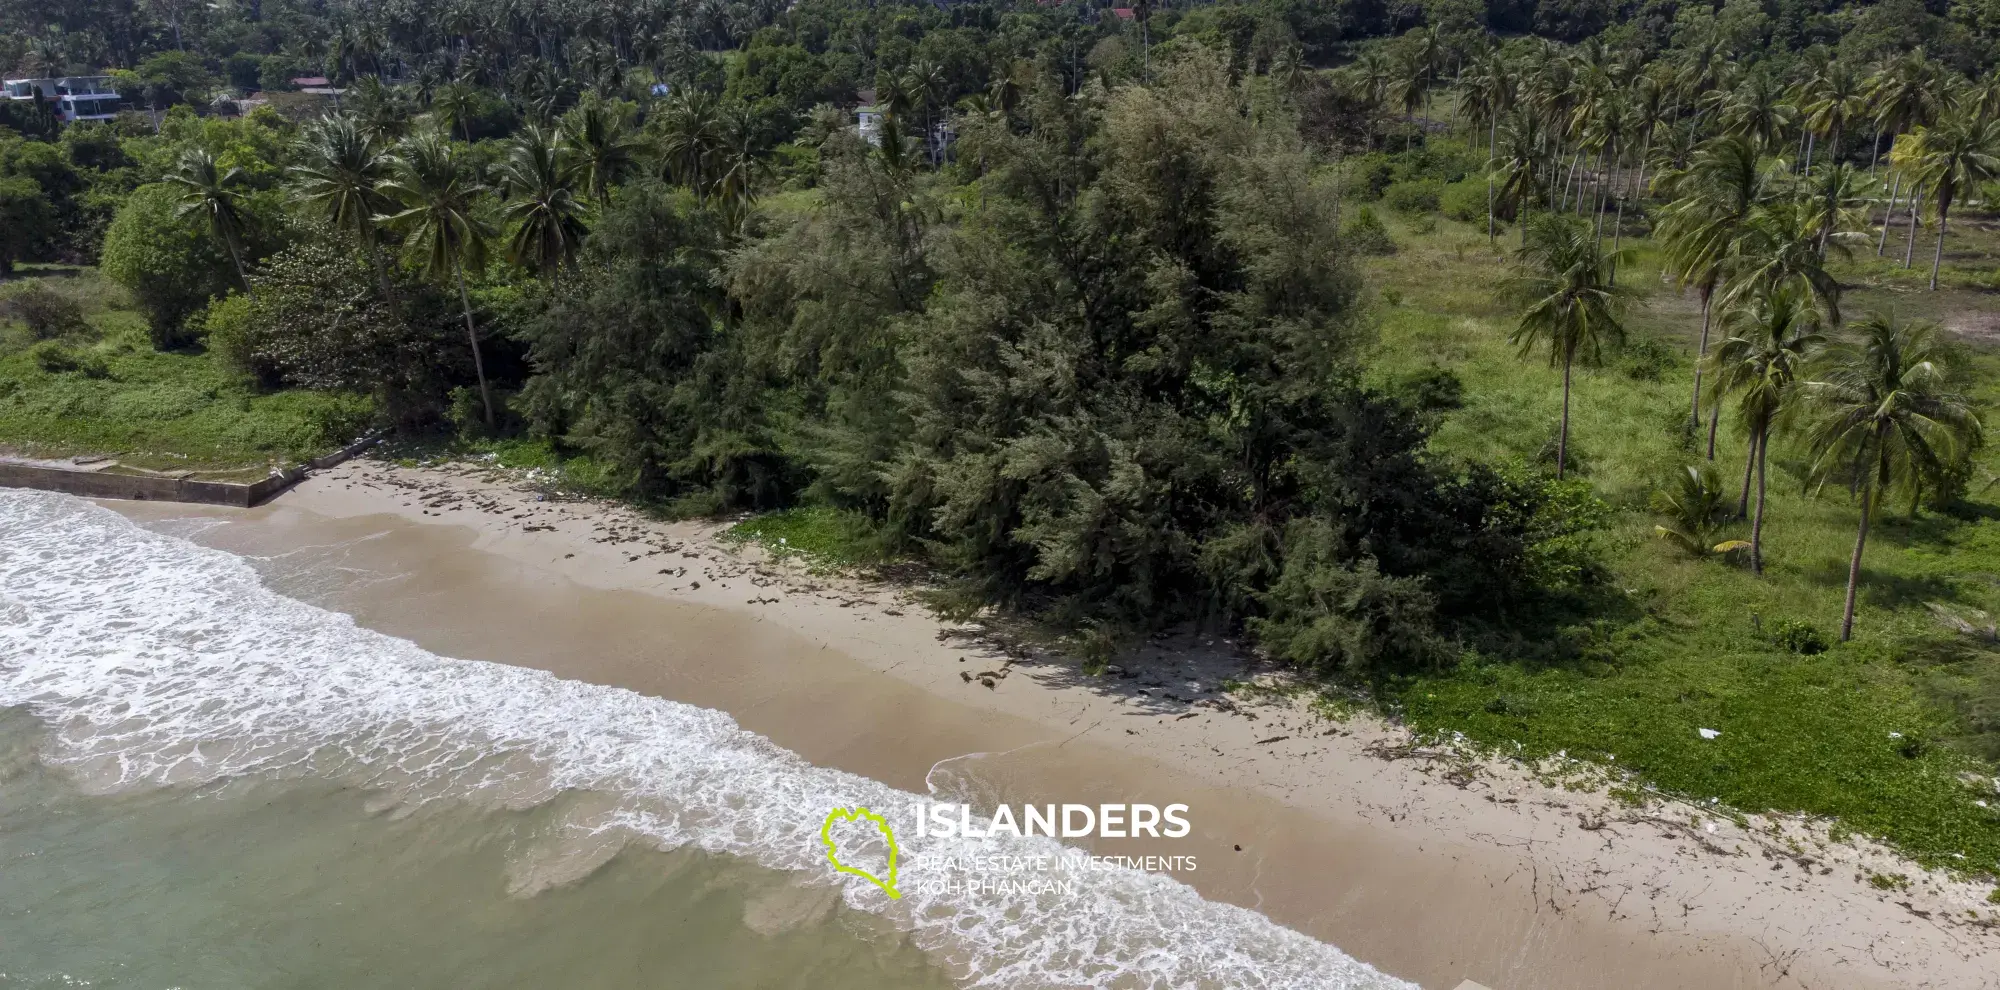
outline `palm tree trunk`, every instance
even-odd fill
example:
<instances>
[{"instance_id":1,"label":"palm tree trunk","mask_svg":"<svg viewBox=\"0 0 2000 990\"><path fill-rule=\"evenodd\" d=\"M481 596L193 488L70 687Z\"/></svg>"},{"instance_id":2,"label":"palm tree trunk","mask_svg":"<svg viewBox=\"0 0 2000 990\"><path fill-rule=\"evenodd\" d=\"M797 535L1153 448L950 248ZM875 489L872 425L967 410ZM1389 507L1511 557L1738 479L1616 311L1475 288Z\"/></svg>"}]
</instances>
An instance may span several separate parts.
<instances>
[{"instance_id":1,"label":"palm tree trunk","mask_svg":"<svg viewBox=\"0 0 2000 990\"><path fill-rule=\"evenodd\" d=\"M486 422L489 430L494 428L496 422L489 388L483 367L483 358L474 323L463 271L463 260L456 263L457 285L461 299L464 321L475 362L475 369L481 392Z\"/></svg>"},{"instance_id":2,"label":"palm tree trunk","mask_svg":"<svg viewBox=\"0 0 2000 990\"><path fill-rule=\"evenodd\" d=\"M1617 268L1617 259L1622 241L1622 216L1624 199L1621 195L1617 201L1617 207L1614 218L1614 242L1613 255L1609 271L1609 284L1616 286Z\"/></svg>"},{"instance_id":3,"label":"palm tree trunk","mask_svg":"<svg viewBox=\"0 0 2000 990\"><path fill-rule=\"evenodd\" d=\"M1900 173L1893 177L1891 195L1885 211L1881 234L1878 241L1877 256L1882 257L1886 246L1886 238L1893 219L1893 214L1900 189ZM1874 169L1871 164L1871 174Z\"/></svg>"},{"instance_id":4,"label":"palm tree trunk","mask_svg":"<svg viewBox=\"0 0 2000 990\"><path fill-rule=\"evenodd\" d=\"M1904 269L1911 267L1913 259L1914 242L1923 190L1919 187L1913 190L1913 197L1911 201L1907 233L1905 258L1903 264Z\"/></svg>"},{"instance_id":5,"label":"palm tree trunk","mask_svg":"<svg viewBox=\"0 0 2000 990\"><path fill-rule=\"evenodd\" d=\"M1497 236L1494 213L1495 208L1494 167L1493 155L1497 133L1497 113L1493 113L1489 126L1489 155L1487 163L1488 220L1489 248L1495 245Z\"/></svg>"},{"instance_id":6,"label":"palm tree trunk","mask_svg":"<svg viewBox=\"0 0 2000 990\"><path fill-rule=\"evenodd\" d=\"M247 275L241 260L240 251L233 237L228 237L223 239L229 252L240 282L243 285L246 297L254 301L254 292L247 280Z\"/></svg>"},{"instance_id":7,"label":"palm tree trunk","mask_svg":"<svg viewBox=\"0 0 2000 990\"><path fill-rule=\"evenodd\" d=\"M1860 571L1875 495L1874 487L1871 483L1863 492L1861 516L1855 545L1851 556L1840 637L1841 642L1851 641Z\"/></svg>"},{"instance_id":8,"label":"palm tree trunk","mask_svg":"<svg viewBox=\"0 0 2000 990\"><path fill-rule=\"evenodd\" d=\"M1567 463L1567 444L1569 433L1570 412L1571 378L1573 355L1565 354L1564 365L1562 410L1559 435L1557 480L1562 480L1565 475Z\"/></svg>"},{"instance_id":9,"label":"palm tree trunk","mask_svg":"<svg viewBox=\"0 0 2000 990\"><path fill-rule=\"evenodd\" d=\"M1760 428L1756 445L1757 449L1755 458L1757 469L1757 506L1752 528L1751 565L1753 574L1762 575L1761 537L1766 505L1766 451L1768 439L1768 424Z\"/></svg>"},{"instance_id":10,"label":"palm tree trunk","mask_svg":"<svg viewBox=\"0 0 2000 990\"><path fill-rule=\"evenodd\" d=\"M1813 153L1815 149L1816 134L1808 129L1807 135L1807 139L1805 151L1803 173L1809 173L1811 168Z\"/></svg>"},{"instance_id":11,"label":"palm tree trunk","mask_svg":"<svg viewBox=\"0 0 2000 990\"><path fill-rule=\"evenodd\" d=\"M1708 429L1706 460L1714 461L1715 456L1717 435L1719 423L1719 415L1722 397L1718 396L1711 410Z\"/></svg>"},{"instance_id":12,"label":"palm tree trunk","mask_svg":"<svg viewBox=\"0 0 2000 990\"><path fill-rule=\"evenodd\" d=\"M1699 402L1702 380L1702 361L1705 357L1712 321L1712 288L1705 286L1702 290L1702 311L1703 319L1699 343L1697 364L1694 369L1693 389L1691 401L1690 430L1698 430L1700 425Z\"/></svg>"},{"instance_id":13,"label":"palm tree trunk","mask_svg":"<svg viewBox=\"0 0 2000 990\"><path fill-rule=\"evenodd\" d=\"M1753 474L1758 458L1760 438L1754 434L1747 445L1745 470L1740 492L1737 519L1748 517L1749 501Z\"/></svg>"},{"instance_id":14,"label":"palm tree trunk","mask_svg":"<svg viewBox=\"0 0 2000 990\"><path fill-rule=\"evenodd\" d=\"M1949 202L1941 196L1939 200L1939 228L1937 236L1932 269L1929 284L1929 289L1934 292L1938 287L1938 277L1941 264L1942 250L1945 239Z\"/></svg>"}]
</instances>

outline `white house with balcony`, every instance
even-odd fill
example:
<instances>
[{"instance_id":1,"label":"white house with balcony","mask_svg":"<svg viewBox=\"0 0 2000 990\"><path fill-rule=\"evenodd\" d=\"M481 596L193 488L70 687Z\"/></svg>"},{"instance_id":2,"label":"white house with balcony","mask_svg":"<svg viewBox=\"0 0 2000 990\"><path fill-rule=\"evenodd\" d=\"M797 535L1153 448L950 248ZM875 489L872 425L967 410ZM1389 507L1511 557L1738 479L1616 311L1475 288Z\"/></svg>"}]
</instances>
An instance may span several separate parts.
<instances>
[{"instance_id":1,"label":"white house with balcony","mask_svg":"<svg viewBox=\"0 0 2000 990\"><path fill-rule=\"evenodd\" d=\"M111 120L118 112L121 101L111 76L59 77L6 79L0 82L6 98L12 100L54 100L58 117L65 123L93 120Z\"/></svg>"}]
</instances>

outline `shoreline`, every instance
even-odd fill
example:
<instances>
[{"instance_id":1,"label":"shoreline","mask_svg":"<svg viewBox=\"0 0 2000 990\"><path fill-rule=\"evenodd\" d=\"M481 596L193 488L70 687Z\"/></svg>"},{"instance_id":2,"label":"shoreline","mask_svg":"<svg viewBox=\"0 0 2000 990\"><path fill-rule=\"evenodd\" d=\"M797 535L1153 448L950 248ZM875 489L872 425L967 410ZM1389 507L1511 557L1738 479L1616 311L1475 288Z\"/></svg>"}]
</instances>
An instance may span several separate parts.
<instances>
[{"instance_id":1,"label":"shoreline","mask_svg":"<svg viewBox=\"0 0 2000 990\"><path fill-rule=\"evenodd\" d=\"M1124 676L1085 677L1073 666L938 623L894 587L814 574L751 546L723 546L716 523L657 523L614 503L540 500L511 474L463 464L411 469L363 459L319 473L268 506L250 511L111 504L140 520L190 516L373 527L392 518L436 539L417 565L479 568L490 557L538 584L671 604L684 624L696 610L769 632L768 660L737 676L662 685L642 662L520 656L518 644L465 641L454 655L513 662L719 708L805 757L919 791L952 760L974 758L983 778L1009 780L1016 793L1074 791L1113 781L1199 793L1202 836L1220 867L1181 877L1207 897L1250 907L1394 975L1446 989L1467 978L1500 990L1603 986L1610 972L1622 987L1723 986L2000 987L2000 932L1962 921L1984 889L1918 873L1886 852L1856 842L1824 843L1823 831L1792 820L1731 817L1675 802L1635 810L1512 763L1471 758L1447 745L1418 745L1401 729L1364 714L1330 722L1283 689L1283 675L1231 654L1227 640L1156 639L1124 664ZM827 693L898 720L891 729L828 718L800 696ZM1917 875L1909 891L1871 888L1866 875ZM425 645L423 616L411 614L385 624ZM800 651L839 657L802 670ZM1270 691L1225 691L1225 681L1270 685Z\"/></svg>"}]
</instances>

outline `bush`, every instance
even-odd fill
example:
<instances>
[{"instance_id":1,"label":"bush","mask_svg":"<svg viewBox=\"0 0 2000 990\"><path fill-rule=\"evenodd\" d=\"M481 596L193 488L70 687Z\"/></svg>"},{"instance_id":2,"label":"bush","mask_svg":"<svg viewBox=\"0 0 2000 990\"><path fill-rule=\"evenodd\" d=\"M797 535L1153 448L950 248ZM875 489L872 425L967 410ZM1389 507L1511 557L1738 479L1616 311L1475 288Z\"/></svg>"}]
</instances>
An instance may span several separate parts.
<instances>
[{"instance_id":1,"label":"bush","mask_svg":"<svg viewBox=\"0 0 2000 990\"><path fill-rule=\"evenodd\" d=\"M1467 178L1444 186L1440 198L1440 208L1445 217L1464 222L1484 222L1487 217L1488 191L1486 181L1482 178Z\"/></svg>"},{"instance_id":2,"label":"bush","mask_svg":"<svg viewBox=\"0 0 2000 990\"><path fill-rule=\"evenodd\" d=\"M29 281L0 294L0 319L19 321L25 325L31 340L42 341L68 336L87 335L92 329L85 319L80 305L70 298L52 290L39 281Z\"/></svg>"},{"instance_id":3,"label":"bush","mask_svg":"<svg viewBox=\"0 0 2000 990\"><path fill-rule=\"evenodd\" d=\"M1373 557L1351 558L1339 527L1324 519L1300 519L1288 526L1283 543L1283 567L1270 591L1260 597L1269 615L1250 619L1249 629L1273 653L1320 675L1338 674L1371 679L1393 673L1405 673L1440 665L1448 656L1437 634L1437 601L1424 578L1386 576Z\"/></svg>"},{"instance_id":4,"label":"bush","mask_svg":"<svg viewBox=\"0 0 2000 990\"><path fill-rule=\"evenodd\" d=\"M386 414L408 426L436 420L452 386L473 378L455 300L420 284L404 283L397 288L399 307L386 302L370 264L344 246L309 240L272 256L253 279L255 301L235 296L217 300L189 327L207 334L209 345L230 365L269 387L288 385L332 391L366 392L376 396Z\"/></svg>"},{"instance_id":5,"label":"bush","mask_svg":"<svg viewBox=\"0 0 2000 990\"><path fill-rule=\"evenodd\" d=\"M1414 214L1430 213L1438 209L1442 190L1441 184L1426 180L1395 182L1384 189L1383 198L1385 205L1399 213Z\"/></svg>"},{"instance_id":6,"label":"bush","mask_svg":"<svg viewBox=\"0 0 2000 990\"><path fill-rule=\"evenodd\" d=\"M12 272L14 263L51 257L53 244L59 232L59 222L54 207L34 180L25 176L0 177L0 231L6 231L0 238L0 275Z\"/></svg>"},{"instance_id":7,"label":"bush","mask_svg":"<svg viewBox=\"0 0 2000 990\"><path fill-rule=\"evenodd\" d=\"M1679 360L1673 349L1659 340L1649 336L1632 336L1625 341L1620 369L1625 376L1636 381L1658 382L1664 380L1666 373L1676 368Z\"/></svg>"},{"instance_id":8,"label":"bush","mask_svg":"<svg viewBox=\"0 0 2000 990\"><path fill-rule=\"evenodd\" d=\"M1358 209L1353 218L1342 227L1342 235L1350 251L1364 255L1385 255L1394 253L1396 248L1385 226L1371 207L1363 206Z\"/></svg>"},{"instance_id":9,"label":"bush","mask_svg":"<svg viewBox=\"0 0 2000 990\"><path fill-rule=\"evenodd\" d=\"M1379 198L1383 192L1396 178L1396 169L1389 156L1380 152L1372 152L1348 158L1348 194L1358 198L1371 200Z\"/></svg>"},{"instance_id":10,"label":"bush","mask_svg":"<svg viewBox=\"0 0 2000 990\"><path fill-rule=\"evenodd\" d=\"M1460 377L1450 370L1435 364L1421 370L1400 376L1389 384L1389 393L1420 414L1437 414L1462 408L1464 404L1464 386Z\"/></svg>"},{"instance_id":11,"label":"bush","mask_svg":"<svg viewBox=\"0 0 2000 990\"><path fill-rule=\"evenodd\" d=\"M1825 638L1815 626L1799 620L1783 619L1774 624L1770 635L1773 643L1792 653L1809 656L1823 653L1830 647Z\"/></svg>"},{"instance_id":12,"label":"bush","mask_svg":"<svg viewBox=\"0 0 2000 990\"><path fill-rule=\"evenodd\" d=\"M224 248L193 223L175 215L178 199L170 188L158 183L139 186L119 209L107 232L100 262L103 273L131 291L139 309L145 314L155 348L168 349L186 345L196 338L185 326L188 317L203 308L211 297L226 296L235 276L232 263Z\"/></svg>"},{"instance_id":13,"label":"bush","mask_svg":"<svg viewBox=\"0 0 2000 990\"><path fill-rule=\"evenodd\" d=\"M100 379L109 377L109 369L104 357L93 352L77 350L57 341L44 341L31 349L29 353L36 366L46 373L53 374L77 373L89 378Z\"/></svg>"}]
</instances>

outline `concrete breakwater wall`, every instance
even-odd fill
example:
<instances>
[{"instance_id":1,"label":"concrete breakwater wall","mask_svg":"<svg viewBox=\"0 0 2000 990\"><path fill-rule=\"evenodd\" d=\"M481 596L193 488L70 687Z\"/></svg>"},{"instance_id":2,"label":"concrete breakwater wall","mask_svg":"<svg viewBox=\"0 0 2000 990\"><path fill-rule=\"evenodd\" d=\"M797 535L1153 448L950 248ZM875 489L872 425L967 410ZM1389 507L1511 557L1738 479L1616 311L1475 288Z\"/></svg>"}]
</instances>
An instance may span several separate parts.
<instances>
[{"instance_id":1,"label":"concrete breakwater wall","mask_svg":"<svg viewBox=\"0 0 2000 990\"><path fill-rule=\"evenodd\" d=\"M115 462L91 466L61 466L47 462L14 461L0 460L0 486L55 491L86 497L180 502L248 507L260 504L305 478L312 469L334 467L377 442L380 437L372 436L357 440L342 449L248 483L223 482L154 473L138 474L115 473L107 469Z\"/></svg>"}]
</instances>

